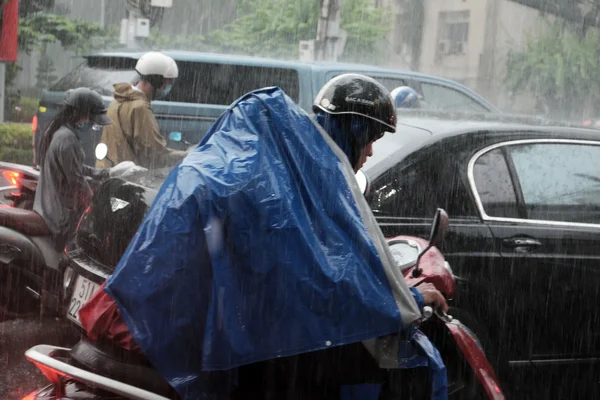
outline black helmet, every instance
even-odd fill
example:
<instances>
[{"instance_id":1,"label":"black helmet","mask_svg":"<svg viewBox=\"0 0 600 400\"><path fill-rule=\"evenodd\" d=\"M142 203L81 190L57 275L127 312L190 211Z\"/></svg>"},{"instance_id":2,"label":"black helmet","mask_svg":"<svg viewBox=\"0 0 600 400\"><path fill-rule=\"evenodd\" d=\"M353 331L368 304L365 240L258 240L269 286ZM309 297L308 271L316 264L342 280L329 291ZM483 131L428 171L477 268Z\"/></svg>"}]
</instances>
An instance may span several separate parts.
<instances>
[{"instance_id":1,"label":"black helmet","mask_svg":"<svg viewBox=\"0 0 600 400\"><path fill-rule=\"evenodd\" d=\"M374 79L360 74L343 74L332 79L323 86L314 100L313 109L315 113L320 110L333 115L353 114L371 119L383 125L382 130L393 133L396 131L396 111L389 91L382 85Z\"/></svg>"},{"instance_id":2,"label":"black helmet","mask_svg":"<svg viewBox=\"0 0 600 400\"><path fill-rule=\"evenodd\" d=\"M88 88L82 87L67 91L66 96L63 103L78 110L83 115L88 115L93 122L100 125L108 125L113 122L107 117L104 102L100 94Z\"/></svg>"}]
</instances>

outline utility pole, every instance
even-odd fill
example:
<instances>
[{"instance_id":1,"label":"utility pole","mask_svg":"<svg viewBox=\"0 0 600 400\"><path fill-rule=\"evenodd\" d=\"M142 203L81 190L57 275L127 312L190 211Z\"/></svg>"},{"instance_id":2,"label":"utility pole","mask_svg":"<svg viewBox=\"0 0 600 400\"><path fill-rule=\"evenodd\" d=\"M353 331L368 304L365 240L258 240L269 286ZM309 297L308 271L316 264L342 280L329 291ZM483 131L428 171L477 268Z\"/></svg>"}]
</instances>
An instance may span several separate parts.
<instances>
[{"instance_id":1,"label":"utility pole","mask_svg":"<svg viewBox=\"0 0 600 400\"><path fill-rule=\"evenodd\" d=\"M172 8L173 0L125 0L127 9L127 18L121 19L120 43L125 45L129 49L141 48L140 39L149 37L150 33L150 27L152 22L157 23L149 19L152 14L144 15L145 11L143 11L147 6L151 7Z\"/></svg>"},{"instance_id":2,"label":"utility pole","mask_svg":"<svg viewBox=\"0 0 600 400\"><path fill-rule=\"evenodd\" d=\"M320 0L320 15L317 28L317 35L315 43L315 59L323 61L337 61L338 57L342 54L346 38L346 33L340 29L342 0Z\"/></svg>"},{"instance_id":3,"label":"utility pole","mask_svg":"<svg viewBox=\"0 0 600 400\"><path fill-rule=\"evenodd\" d=\"M130 9L128 11L127 34L126 48L131 49L139 48L140 46L136 33L136 29L137 21L139 17L137 10Z\"/></svg>"},{"instance_id":4,"label":"utility pole","mask_svg":"<svg viewBox=\"0 0 600 400\"><path fill-rule=\"evenodd\" d=\"M100 0L100 26L103 30L105 27L105 0Z\"/></svg>"}]
</instances>

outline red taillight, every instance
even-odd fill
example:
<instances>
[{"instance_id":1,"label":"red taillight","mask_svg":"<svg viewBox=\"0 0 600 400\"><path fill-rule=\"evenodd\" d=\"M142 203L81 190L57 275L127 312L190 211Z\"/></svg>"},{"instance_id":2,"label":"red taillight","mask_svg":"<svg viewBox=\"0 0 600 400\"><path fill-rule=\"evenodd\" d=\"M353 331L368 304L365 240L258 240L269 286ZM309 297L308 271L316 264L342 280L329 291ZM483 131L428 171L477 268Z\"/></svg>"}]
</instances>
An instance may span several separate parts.
<instances>
[{"instance_id":1,"label":"red taillight","mask_svg":"<svg viewBox=\"0 0 600 400\"><path fill-rule=\"evenodd\" d=\"M31 393L22 399L23 400L35 400L36 398L37 391L32 393Z\"/></svg>"},{"instance_id":2,"label":"red taillight","mask_svg":"<svg viewBox=\"0 0 600 400\"><path fill-rule=\"evenodd\" d=\"M15 171L5 170L2 173L5 179L6 179L13 185L19 188L20 188L20 173Z\"/></svg>"},{"instance_id":3,"label":"red taillight","mask_svg":"<svg viewBox=\"0 0 600 400\"><path fill-rule=\"evenodd\" d=\"M35 140L38 123L38 119L37 115L34 115L32 119L32 129L33 133L32 138L33 161L33 167L36 168L37 166L35 161L36 155L36 138Z\"/></svg>"}]
</instances>

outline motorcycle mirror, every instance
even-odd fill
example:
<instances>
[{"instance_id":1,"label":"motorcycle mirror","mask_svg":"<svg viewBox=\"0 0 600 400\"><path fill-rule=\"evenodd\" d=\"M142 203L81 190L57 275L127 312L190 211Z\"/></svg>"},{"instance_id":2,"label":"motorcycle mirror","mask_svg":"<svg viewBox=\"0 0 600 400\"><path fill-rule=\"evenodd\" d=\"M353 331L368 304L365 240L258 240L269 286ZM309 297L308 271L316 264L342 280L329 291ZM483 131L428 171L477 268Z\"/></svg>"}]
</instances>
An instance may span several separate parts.
<instances>
[{"instance_id":1,"label":"motorcycle mirror","mask_svg":"<svg viewBox=\"0 0 600 400\"><path fill-rule=\"evenodd\" d=\"M427 247L420 253L417 259L415 267L412 272L412 276L415 278L419 277L422 273L422 269L420 267L420 261L422 257L431 247L435 246L439 246L443 241L446 231L449 226L449 217L444 209L438 208L434 217Z\"/></svg>"},{"instance_id":2,"label":"motorcycle mirror","mask_svg":"<svg viewBox=\"0 0 600 400\"><path fill-rule=\"evenodd\" d=\"M438 208L435 215L430 234L429 239L429 247L434 246L439 246L443 241L444 236L447 229L449 225L449 221L447 213L442 208Z\"/></svg>"},{"instance_id":3,"label":"motorcycle mirror","mask_svg":"<svg viewBox=\"0 0 600 400\"><path fill-rule=\"evenodd\" d=\"M100 143L96 146L95 151L95 156L98 161L104 160L106 157L108 153L108 149L107 145L103 143Z\"/></svg>"},{"instance_id":4,"label":"motorcycle mirror","mask_svg":"<svg viewBox=\"0 0 600 400\"><path fill-rule=\"evenodd\" d=\"M365 195L367 191L368 185L368 179L365 173L361 170L359 170L355 175L355 177L357 181L362 194Z\"/></svg>"},{"instance_id":5,"label":"motorcycle mirror","mask_svg":"<svg viewBox=\"0 0 600 400\"><path fill-rule=\"evenodd\" d=\"M182 133L180 132L170 132L168 138L169 136L169 140L177 142L181 142L182 140Z\"/></svg>"}]
</instances>

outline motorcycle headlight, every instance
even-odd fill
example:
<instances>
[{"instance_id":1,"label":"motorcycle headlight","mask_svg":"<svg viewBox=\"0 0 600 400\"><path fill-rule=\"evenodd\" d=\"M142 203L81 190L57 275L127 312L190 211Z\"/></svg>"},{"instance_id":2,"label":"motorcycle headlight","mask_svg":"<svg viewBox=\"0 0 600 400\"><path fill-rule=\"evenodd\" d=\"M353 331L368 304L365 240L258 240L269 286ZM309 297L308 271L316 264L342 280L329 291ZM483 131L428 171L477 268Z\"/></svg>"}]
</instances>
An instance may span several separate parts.
<instances>
[{"instance_id":1,"label":"motorcycle headlight","mask_svg":"<svg viewBox=\"0 0 600 400\"><path fill-rule=\"evenodd\" d=\"M71 282L74 275L74 270L70 267L66 267L64 272L63 281L63 291L66 292L69 287Z\"/></svg>"}]
</instances>

